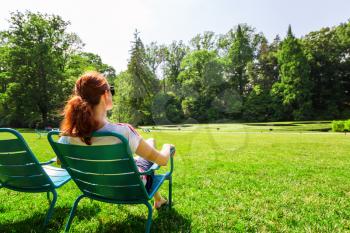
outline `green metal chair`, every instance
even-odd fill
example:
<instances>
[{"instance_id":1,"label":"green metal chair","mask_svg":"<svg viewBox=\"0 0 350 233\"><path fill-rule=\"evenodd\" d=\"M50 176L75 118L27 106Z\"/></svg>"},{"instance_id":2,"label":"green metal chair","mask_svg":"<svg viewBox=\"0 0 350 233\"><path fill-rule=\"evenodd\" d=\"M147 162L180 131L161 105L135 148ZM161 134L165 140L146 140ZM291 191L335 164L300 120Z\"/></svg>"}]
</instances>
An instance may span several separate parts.
<instances>
[{"instance_id":1,"label":"green metal chair","mask_svg":"<svg viewBox=\"0 0 350 233\"><path fill-rule=\"evenodd\" d=\"M152 207L149 201L157 191L165 180L169 180L169 206L171 209L172 201L172 174L174 165L172 155L170 158L170 170L164 174L154 176L152 186L149 191L146 190L139 175L150 174L155 170L159 169L159 166L155 164L151 169L145 172L139 172L135 164L127 139L117 133L105 132L94 133L92 137L116 137L120 139L121 143L106 145L87 146L61 143L53 139L53 135L59 135L59 132L49 132L48 139L57 156L83 194L78 197L74 203L66 226L65 231L69 231L78 204L81 199L85 197L104 202L116 204L145 204L148 208L148 217L146 227L146 232L150 232L152 217ZM173 155L176 148L172 148Z\"/></svg>"},{"instance_id":2,"label":"green metal chair","mask_svg":"<svg viewBox=\"0 0 350 233\"><path fill-rule=\"evenodd\" d=\"M22 136L18 131L7 128L0 128L0 188L7 188L15 191L35 193L46 192L50 205L43 225L46 226L52 215L57 198L57 193L55 189L60 187L71 179L66 170L48 165L56 161L55 158L47 162L41 163L37 160ZM53 193L53 199L50 201L50 193Z\"/></svg>"}]
</instances>

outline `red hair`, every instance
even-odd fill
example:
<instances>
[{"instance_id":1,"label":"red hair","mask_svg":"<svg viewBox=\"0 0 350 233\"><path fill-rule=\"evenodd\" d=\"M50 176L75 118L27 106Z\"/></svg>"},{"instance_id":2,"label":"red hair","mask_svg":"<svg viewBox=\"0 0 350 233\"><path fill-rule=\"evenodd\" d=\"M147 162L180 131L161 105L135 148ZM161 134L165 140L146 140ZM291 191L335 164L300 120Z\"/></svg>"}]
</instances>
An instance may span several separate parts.
<instances>
[{"instance_id":1,"label":"red hair","mask_svg":"<svg viewBox=\"0 0 350 233\"><path fill-rule=\"evenodd\" d=\"M74 94L71 96L66 105L63 112L64 118L61 124L60 128L62 135L76 137L80 137L82 141L86 143L87 145L91 145L91 135L93 131L97 130L98 124L94 117L93 108L100 103L101 96L105 93L106 90L109 90L109 86L107 81L105 77L101 74L97 72L89 72L84 74L76 81L75 86Z\"/></svg>"}]
</instances>

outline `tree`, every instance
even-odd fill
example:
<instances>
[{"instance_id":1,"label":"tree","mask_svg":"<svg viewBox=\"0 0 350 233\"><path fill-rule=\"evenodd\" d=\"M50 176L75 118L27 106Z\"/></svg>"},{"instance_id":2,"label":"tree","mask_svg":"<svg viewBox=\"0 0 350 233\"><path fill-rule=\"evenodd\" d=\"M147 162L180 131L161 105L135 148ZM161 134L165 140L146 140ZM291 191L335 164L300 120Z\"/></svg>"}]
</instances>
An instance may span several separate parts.
<instances>
[{"instance_id":1,"label":"tree","mask_svg":"<svg viewBox=\"0 0 350 233\"><path fill-rule=\"evenodd\" d=\"M208 50L208 51L212 50L216 50L216 44L217 44L216 40L215 33L210 31L206 31L201 35L202 34L197 34L195 37L190 40L190 44L193 50Z\"/></svg>"},{"instance_id":2,"label":"tree","mask_svg":"<svg viewBox=\"0 0 350 233\"><path fill-rule=\"evenodd\" d=\"M65 72L67 76L75 80L76 79L83 73L89 71L97 71L103 74L107 79L110 84L114 83L114 80L116 76L114 68L102 62L102 60L100 56L99 55L87 52L78 52L69 57L66 64Z\"/></svg>"},{"instance_id":3,"label":"tree","mask_svg":"<svg viewBox=\"0 0 350 233\"><path fill-rule=\"evenodd\" d=\"M145 52L145 59L146 63L151 71L156 75L158 67L164 62L166 55L166 47L163 45L158 45L157 42L152 42L148 45L146 45Z\"/></svg>"},{"instance_id":4,"label":"tree","mask_svg":"<svg viewBox=\"0 0 350 233\"><path fill-rule=\"evenodd\" d=\"M189 50L187 46L181 41L177 42L178 41L174 41L167 47L166 51L165 62L163 70L164 70L164 86L167 81L169 88L167 89L171 90L172 88L176 93L176 89L180 86L180 82L178 79L178 77L181 71L181 63L184 57L185 57ZM164 92L165 92L165 88L164 88Z\"/></svg>"},{"instance_id":5,"label":"tree","mask_svg":"<svg viewBox=\"0 0 350 233\"><path fill-rule=\"evenodd\" d=\"M308 60L311 70L310 76L313 86L311 91L313 108L317 116L326 119L350 117L350 99L349 95L350 85L350 39L350 22L331 28L323 28L319 31L311 32L305 36L302 41L305 48Z\"/></svg>"},{"instance_id":6,"label":"tree","mask_svg":"<svg viewBox=\"0 0 350 233\"><path fill-rule=\"evenodd\" d=\"M66 32L69 22L65 22L62 18L56 15L26 12L27 13L13 12L9 21L11 27L2 33L3 41L2 49L6 50L5 57L2 58L5 64L6 75L10 80L5 92L3 104L5 108L10 109L10 113L6 116L8 120L12 125L21 126L27 126L41 120L43 126L48 124L49 113L53 113L64 101L65 96L63 92L67 83L65 77L65 69L66 61L73 52L80 48L82 44L79 38L75 34Z\"/></svg>"},{"instance_id":7,"label":"tree","mask_svg":"<svg viewBox=\"0 0 350 233\"><path fill-rule=\"evenodd\" d=\"M134 41L132 42L131 55L128 65L127 71L120 74L116 79L115 84L117 87L117 104L124 105L118 107L117 114L118 116L126 116L122 119L135 125L144 124L153 124L151 108L155 94L159 91L159 83L154 73L151 71L146 62L146 55L144 46L137 31L134 32Z\"/></svg>"},{"instance_id":8,"label":"tree","mask_svg":"<svg viewBox=\"0 0 350 233\"><path fill-rule=\"evenodd\" d=\"M252 122L259 122L266 121L271 119L273 115L273 112L271 108L271 101L272 103L271 97L268 91L264 91L257 83L249 94L246 101L245 100L243 111L243 116L242 116L245 121Z\"/></svg>"},{"instance_id":9,"label":"tree","mask_svg":"<svg viewBox=\"0 0 350 233\"><path fill-rule=\"evenodd\" d=\"M311 88L310 75L310 69L300 41L294 37L290 26L289 25L287 36L282 43L277 55L281 80L277 83L275 83L273 92L276 96L280 96L282 99L282 104L287 120L300 120L311 119L312 113L312 105L310 92Z\"/></svg>"},{"instance_id":10,"label":"tree","mask_svg":"<svg viewBox=\"0 0 350 233\"><path fill-rule=\"evenodd\" d=\"M153 120L154 120L156 124L170 124L179 123L183 121L184 119L184 115L182 111L181 102L180 97L176 95L176 94L172 92L168 92L165 94L161 92L160 92L155 96L152 107L152 112Z\"/></svg>"},{"instance_id":11,"label":"tree","mask_svg":"<svg viewBox=\"0 0 350 233\"><path fill-rule=\"evenodd\" d=\"M226 61L226 75L228 78L228 83L231 88L236 89L239 94L243 97L245 94L245 87L248 82L247 69L247 64L253 61L254 52L253 39L253 29L245 25L238 25L236 31L231 31L227 34L232 38L232 42L227 44L221 45L228 47Z\"/></svg>"},{"instance_id":12,"label":"tree","mask_svg":"<svg viewBox=\"0 0 350 233\"><path fill-rule=\"evenodd\" d=\"M128 122L132 123L140 121L138 120L140 119L136 119L137 113L136 109L133 108L132 103L132 99L130 95L131 92L132 94L133 88L130 81L131 79L130 74L126 71L122 72L120 72L116 77L114 84L115 90L116 95L114 96L113 101L114 104L112 117L114 121L121 122Z\"/></svg>"},{"instance_id":13,"label":"tree","mask_svg":"<svg viewBox=\"0 0 350 233\"><path fill-rule=\"evenodd\" d=\"M257 53L256 66L256 72L254 76L254 82L253 80L254 85L259 85L263 91L269 91L272 87L272 85L278 81L279 77L277 57L277 53L279 46L280 41L278 36L274 39L273 43L269 44L266 38L262 36Z\"/></svg>"},{"instance_id":14,"label":"tree","mask_svg":"<svg viewBox=\"0 0 350 233\"><path fill-rule=\"evenodd\" d=\"M266 38L262 35L256 35L256 55L255 59L247 64L248 85L246 89L248 92L244 102L242 118L247 121L264 121L271 120L275 112L271 111L272 100L270 93L273 84L277 82L279 77L277 58L277 51L280 43L278 36L270 45Z\"/></svg>"},{"instance_id":15,"label":"tree","mask_svg":"<svg viewBox=\"0 0 350 233\"><path fill-rule=\"evenodd\" d=\"M223 75L223 67L219 60L215 51L197 50L186 55L181 64L182 71L180 73L178 79L181 85L182 107L186 117L190 117L202 122L219 118L219 113L216 108L211 108L212 102L219 93L220 93L224 86Z\"/></svg>"}]
</instances>

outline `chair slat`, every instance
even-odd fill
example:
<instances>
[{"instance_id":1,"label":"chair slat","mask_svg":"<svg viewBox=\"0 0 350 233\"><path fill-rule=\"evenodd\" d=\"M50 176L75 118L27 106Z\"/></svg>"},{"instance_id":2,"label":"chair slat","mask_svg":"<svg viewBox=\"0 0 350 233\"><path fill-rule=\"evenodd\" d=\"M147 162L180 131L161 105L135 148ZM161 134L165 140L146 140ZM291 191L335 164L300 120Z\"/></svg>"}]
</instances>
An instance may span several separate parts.
<instances>
[{"instance_id":1,"label":"chair slat","mask_svg":"<svg viewBox=\"0 0 350 233\"><path fill-rule=\"evenodd\" d=\"M99 160L82 160L73 158L69 156L64 157L67 165L69 165L67 167L75 169L84 172L88 173L109 174L115 174L133 172L134 170L132 164L131 158L122 159L106 160L101 159Z\"/></svg>"},{"instance_id":2,"label":"chair slat","mask_svg":"<svg viewBox=\"0 0 350 233\"><path fill-rule=\"evenodd\" d=\"M70 144L66 144L56 143L55 144L60 153L66 156L83 159L100 160L100 159L105 160L109 160L127 158L128 156L127 148L124 144L120 143L121 144L116 144L100 146L82 146Z\"/></svg>"},{"instance_id":3,"label":"chair slat","mask_svg":"<svg viewBox=\"0 0 350 233\"><path fill-rule=\"evenodd\" d=\"M42 169L41 171L40 165L33 163L34 164L20 165L0 165L0 174L7 176L29 176L38 175L42 174Z\"/></svg>"},{"instance_id":4,"label":"chair slat","mask_svg":"<svg viewBox=\"0 0 350 233\"><path fill-rule=\"evenodd\" d=\"M61 168L54 167L49 165L44 165L42 167L53 183L57 188L70 180L70 176L66 170Z\"/></svg>"},{"instance_id":5,"label":"chair slat","mask_svg":"<svg viewBox=\"0 0 350 233\"><path fill-rule=\"evenodd\" d=\"M145 197L142 190L140 185L136 185L132 186L131 185L125 186L114 186L116 187L106 186L96 185L83 182L76 179L75 181L78 186L82 191L88 195L95 195L104 198L123 201L140 200L145 199Z\"/></svg>"},{"instance_id":6,"label":"chair slat","mask_svg":"<svg viewBox=\"0 0 350 233\"><path fill-rule=\"evenodd\" d=\"M18 139L3 139L5 140L0 140L0 153L7 152L12 152L25 151L26 149L25 145Z\"/></svg>"},{"instance_id":7,"label":"chair slat","mask_svg":"<svg viewBox=\"0 0 350 233\"><path fill-rule=\"evenodd\" d=\"M25 151L19 152L1 152L0 155L0 165L24 165L30 163L34 163L34 162L31 156Z\"/></svg>"},{"instance_id":8,"label":"chair slat","mask_svg":"<svg viewBox=\"0 0 350 233\"><path fill-rule=\"evenodd\" d=\"M42 186L50 186L50 182L49 182L47 177L42 174L41 175L27 176L6 176L2 174L0 174L0 179L2 183L6 186L8 185L12 187L21 188L29 187L34 188L38 188Z\"/></svg>"},{"instance_id":9,"label":"chair slat","mask_svg":"<svg viewBox=\"0 0 350 233\"><path fill-rule=\"evenodd\" d=\"M122 143L107 145L94 145L90 146L71 144L65 144L56 142L51 137L58 133L49 133L49 141L64 166L70 174L72 178L82 192L86 195L92 198L97 197L119 202L134 201L142 202L149 199L148 195L138 173L134 160L127 141L123 136L109 133L100 134L97 136L109 136L118 137Z\"/></svg>"},{"instance_id":10,"label":"chair slat","mask_svg":"<svg viewBox=\"0 0 350 233\"><path fill-rule=\"evenodd\" d=\"M118 185L136 185L140 184L140 181L138 177L138 174L135 174L135 172L130 173L126 173L115 175L106 175L90 174L79 172L75 170L70 170L71 173L74 178L74 180L76 179L89 183L91 183L99 185L109 185L113 186Z\"/></svg>"}]
</instances>

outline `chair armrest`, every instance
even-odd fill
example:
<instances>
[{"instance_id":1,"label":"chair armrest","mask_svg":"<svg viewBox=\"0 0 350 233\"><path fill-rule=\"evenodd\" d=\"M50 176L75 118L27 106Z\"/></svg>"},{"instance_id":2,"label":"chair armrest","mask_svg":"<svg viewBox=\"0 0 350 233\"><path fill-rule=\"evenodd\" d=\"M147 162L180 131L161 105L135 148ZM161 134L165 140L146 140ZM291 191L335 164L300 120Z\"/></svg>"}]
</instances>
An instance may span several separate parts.
<instances>
[{"instance_id":1,"label":"chair armrest","mask_svg":"<svg viewBox=\"0 0 350 233\"><path fill-rule=\"evenodd\" d=\"M149 170L156 170L160 169L160 166L158 164L154 163Z\"/></svg>"},{"instance_id":2,"label":"chair armrest","mask_svg":"<svg viewBox=\"0 0 350 233\"><path fill-rule=\"evenodd\" d=\"M170 158L170 170L168 176L171 176L173 172L174 168L174 164L173 157L176 151L176 149L173 145L170 150L171 150L170 153L171 153Z\"/></svg>"},{"instance_id":3,"label":"chair armrest","mask_svg":"<svg viewBox=\"0 0 350 233\"><path fill-rule=\"evenodd\" d=\"M157 164L155 163L150 167L151 168L144 172L139 172L140 175L149 175L154 171L159 169L161 167Z\"/></svg>"},{"instance_id":4,"label":"chair armrest","mask_svg":"<svg viewBox=\"0 0 350 233\"><path fill-rule=\"evenodd\" d=\"M171 171L167 172L168 176L172 176L171 175L173 172L174 167L173 156L174 155L176 150L175 147L171 147L170 160L170 170ZM144 172L139 172L140 175L147 175L151 174L154 170L157 170L161 167L157 164L153 164L151 168L148 170Z\"/></svg>"},{"instance_id":5,"label":"chair armrest","mask_svg":"<svg viewBox=\"0 0 350 233\"><path fill-rule=\"evenodd\" d=\"M40 163L40 165L47 165L51 164L55 162L57 162L57 157L56 157L54 158L53 158L50 160L49 161Z\"/></svg>"}]
</instances>

